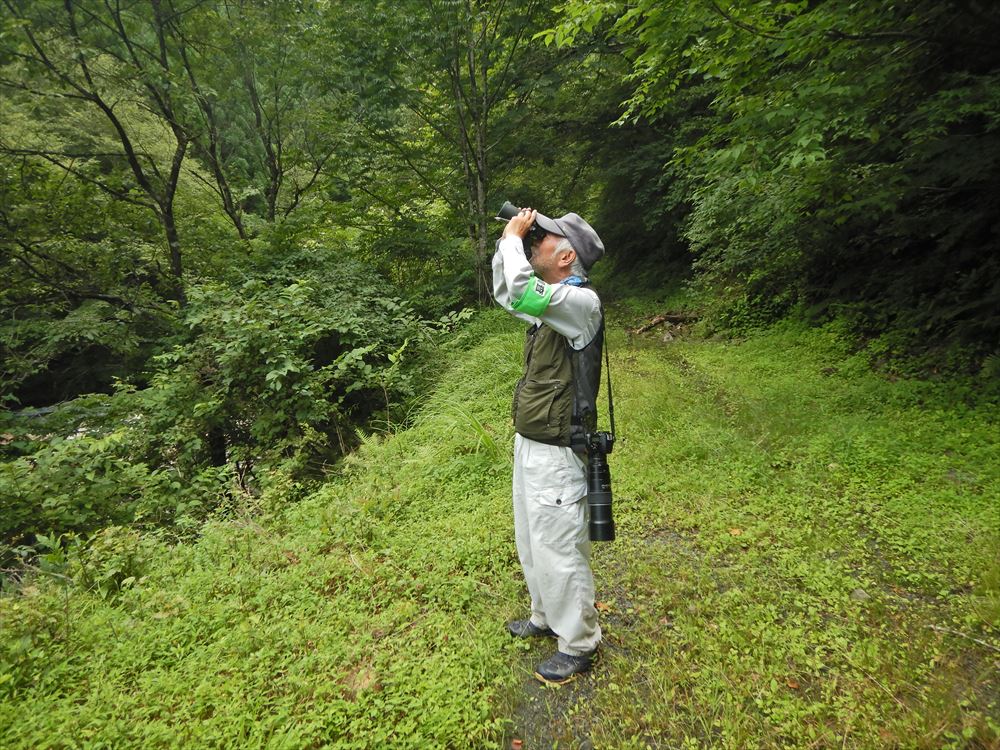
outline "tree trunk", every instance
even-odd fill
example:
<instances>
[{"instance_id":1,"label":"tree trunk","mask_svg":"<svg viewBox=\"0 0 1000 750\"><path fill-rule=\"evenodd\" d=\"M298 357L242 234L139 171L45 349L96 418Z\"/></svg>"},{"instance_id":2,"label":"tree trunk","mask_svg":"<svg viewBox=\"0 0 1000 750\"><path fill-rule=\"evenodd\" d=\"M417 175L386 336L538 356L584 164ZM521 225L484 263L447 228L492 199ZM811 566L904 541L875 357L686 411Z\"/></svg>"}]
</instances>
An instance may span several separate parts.
<instances>
[{"instance_id":1,"label":"tree trunk","mask_svg":"<svg viewBox=\"0 0 1000 750\"><path fill-rule=\"evenodd\" d=\"M480 301L487 304L491 299L491 285L487 267L488 260L490 256L489 245L488 208L486 204L487 196L487 186L485 176L485 154L484 150L476 156L481 165L475 176L475 209L477 252L477 275L479 279L478 285L480 289ZM478 146L482 147L482 139L480 134Z\"/></svg>"},{"instance_id":2,"label":"tree trunk","mask_svg":"<svg viewBox=\"0 0 1000 750\"><path fill-rule=\"evenodd\" d=\"M175 288L175 297L182 307L187 304L183 278L183 269L180 237L177 229L172 200L162 209L160 218L163 225L169 251L170 267L171 274Z\"/></svg>"}]
</instances>

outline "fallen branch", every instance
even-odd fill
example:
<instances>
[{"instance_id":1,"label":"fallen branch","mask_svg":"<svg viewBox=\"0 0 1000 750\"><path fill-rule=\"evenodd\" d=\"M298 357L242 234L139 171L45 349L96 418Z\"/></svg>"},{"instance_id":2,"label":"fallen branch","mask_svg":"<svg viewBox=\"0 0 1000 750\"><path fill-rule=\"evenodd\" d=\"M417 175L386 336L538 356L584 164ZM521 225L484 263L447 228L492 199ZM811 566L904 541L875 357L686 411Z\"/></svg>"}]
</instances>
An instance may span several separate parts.
<instances>
[{"instance_id":1,"label":"fallen branch","mask_svg":"<svg viewBox=\"0 0 1000 750\"><path fill-rule=\"evenodd\" d=\"M963 632L944 627L932 625L927 625L926 627L937 632L947 633L965 638L974 642L979 645L997 652L1000 653L1000 648Z\"/></svg>"},{"instance_id":2,"label":"fallen branch","mask_svg":"<svg viewBox=\"0 0 1000 750\"><path fill-rule=\"evenodd\" d=\"M651 321L644 325L632 330L631 333L636 334L643 333L655 327L664 323L681 324L691 323L698 320L698 316L693 314L683 313L664 313L654 317Z\"/></svg>"}]
</instances>

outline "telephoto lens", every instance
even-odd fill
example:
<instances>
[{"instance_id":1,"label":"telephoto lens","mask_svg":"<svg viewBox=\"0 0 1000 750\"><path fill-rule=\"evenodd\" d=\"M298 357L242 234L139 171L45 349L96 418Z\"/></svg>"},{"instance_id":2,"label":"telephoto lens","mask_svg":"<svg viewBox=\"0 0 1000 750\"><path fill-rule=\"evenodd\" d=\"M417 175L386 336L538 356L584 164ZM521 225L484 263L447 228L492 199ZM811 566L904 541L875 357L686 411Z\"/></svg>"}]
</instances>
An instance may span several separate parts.
<instances>
[{"instance_id":1,"label":"telephoto lens","mask_svg":"<svg viewBox=\"0 0 1000 750\"><path fill-rule=\"evenodd\" d=\"M615 530L612 512L612 496L610 471L606 457L606 453L599 444L592 440L589 457L587 481L588 487L588 500L590 514L589 533L591 541L613 541L615 537Z\"/></svg>"}]
</instances>

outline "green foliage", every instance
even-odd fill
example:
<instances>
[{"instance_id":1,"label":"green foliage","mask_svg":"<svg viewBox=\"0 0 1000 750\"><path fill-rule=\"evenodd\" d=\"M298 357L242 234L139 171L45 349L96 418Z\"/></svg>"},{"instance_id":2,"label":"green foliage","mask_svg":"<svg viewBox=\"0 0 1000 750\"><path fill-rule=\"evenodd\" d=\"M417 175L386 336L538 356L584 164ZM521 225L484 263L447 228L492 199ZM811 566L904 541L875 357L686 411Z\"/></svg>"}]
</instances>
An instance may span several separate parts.
<instances>
[{"instance_id":1,"label":"green foliage","mask_svg":"<svg viewBox=\"0 0 1000 750\"><path fill-rule=\"evenodd\" d=\"M510 395L518 374L521 327L499 311L482 312L438 352L444 371L407 430L368 436L339 473L301 502L259 516L218 518L190 542L169 545L158 537L113 527L86 546L48 540L40 571L0 598L0 741L6 747L32 747L69 734L120 747L173 743L355 747L506 747L515 736L542 747L589 740L598 747L991 747L998 738L994 649L1000 647L1000 563L994 498L1000 490L995 404L966 382L889 381L871 373L863 356L851 355L846 326L781 325L746 342L624 340L617 308L610 329L619 439L611 459L619 536L613 544L595 546L595 568L604 634L603 658L594 675L559 690L527 690L531 669L552 645L511 642L501 624L526 606L509 518Z\"/></svg>"},{"instance_id":2,"label":"green foliage","mask_svg":"<svg viewBox=\"0 0 1000 750\"><path fill-rule=\"evenodd\" d=\"M352 100L364 143L364 155L353 164L355 171L341 183L352 207L363 204L377 255L392 247L392 257L412 268L411 254L419 253L423 262L438 269L431 279L454 277L456 259L470 272L456 291L473 292L481 303L489 299L489 261L500 226L492 220L503 199L548 206L551 213L565 199L578 211L592 199L590 162L595 142L603 140L604 114L585 105L598 82L609 80L606 68L582 53L570 55L529 43L532 31L551 22L553 13L545 4L531 3L513 11L503 2L480 0L465 3L381 2L362 1L331 5L325 15L336 46L350 62L344 88ZM454 252L459 226L467 239L463 254Z\"/></svg>"},{"instance_id":3,"label":"green foliage","mask_svg":"<svg viewBox=\"0 0 1000 750\"><path fill-rule=\"evenodd\" d=\"M414 395L410 363L418 360L427 333L406 303L391 295L386 284L349 260L330 260L331 250L313 245L296 260L301 266L314 259L318 267L292 279L285 270L247 282L240 288L206 284L193 291L186 321L194 334L191 341L153 359L152 389L137 393L137 403L149 418L161 450L175 454L178 467L201 463L213 449L210 442L215 431L230 459L251 464L266 458L291 460L295 464L332 457L344 450L351 425L377 420L387 426L393 422L397 407Z\"/></svg>"},{"instance_id":4,"label":"green foliage","mask_svg":"<svg viewBox=\"0 0 1000 750\"><path fill-rule=\"evenodd\" d=\"M142 387L123 382L116 394L62 407L42 420L8 417L6 448L10 460L0 465L0 495L5 503L0 537L10 545L30 545L38 533L91 532L105 525L137 521L147 525L171 524L188 531L233 495L255 495L287 474L293 481L318 477L353 445L356 426L390 431L402 422L432 359L435 337L458 319L454 315L433 326L420 320L408 304L391 294L391 287L351 260L335 258L329 249L314 244L273 259L240 288L209 282L192 288L183 322L192 335L152 359Z\"/></svg>"},{"instance_id":5,"label":"green foliage","mask_svg":"<svg viewBox=\"0 0 1000 750\"><path fill-rule=\"evenodd\" d=\"M864 354L851 354L849 328L842 323L811 331L799 324L778 326L741 344L683 341L664 347L641 344L617 369L622 450L613 454L621 549L598 548L598 566L606 566L612 603L610 637L626 656L614 661L613 678L598 682L594 701L603 723L592 738L596 746L629 747L635 735L655 737L669 746L838 746L989 747L997 738L994 660L998 633L996 591L998 523L993 500L998 490L995 397L985 397L968 382L887 381L871 374ZM629 392L620 382L661 384Z\"/></svg>"},{"instance_id":6,"label":"green foliage","mask_svg":"<svg viewBox=\"0 0 1000 750\"><path fill-rule=\"evenodd\" d=\"M92 536L85 545L78 544L69 548L72 554L66 570L73 575L78 585L95 592L104 599L112 598L125 591L144 582L144 576L156 551L155 538L144 536L133 528L118 526L107 526Z\"/></svg>"},{"instance_id":7,"label":"green foliage","mask_svg":"<svg viewBox=\"0 0 1000 750\"><path fill-rule=\"evenodd\" d=\"M973 363L993 351L1000 326L995 214L1000 143L997 139L998 57L991 41L1000 25L996 9L975 2L868 4L843 1L721 4L572 0L561 5L562 22L540 35L548 44L586 44L593 34L625 45L633 86L620 123L646 119L663 130L663 175L645 179L647 184L669 179L674 189L658 199L666 212L689 206L677 218L696 261L697 282L707 295L715 323L738 331L777 319L799 305L816 318L849 312L862 337L891 331L898 354L919 350L943 362L949 349L967 348L965 358ZM646 258L656 263L662 247L650 246Z\"/></svg>"},{"instance_id":8,"label":"green foliage","mask_svg":"<svg viewBox=\"0 0 1000 750\"><path fill-rule=\"evenodd\" d=\"M0 158L0 220L4 228L0 249L0 271L7 282L0 291L0 358L0 403L43 406L85 392L109 390L112 379L140 366L150 349L150 341L169 330L172 315L158 288L157 248L148 224L134 207L110 199L94 186L68 179L60 169L23 158ZM4 119L4 128L11 138L28 125ZM32 122L32 137L57 138L56 134ZM94 161L84 166L98 170Z\"/></svg>"},{"instance_id":9,"label":"green foliage","mask_svg":"<svg viewBox=\"0 0 1000 750\"><path fill-rule=\"evenodd\" d=\"M15 544L32 539L32 535L54 530L58 532L95 529L105 524L131 521L135 515L137 495L150 484L156 485L156 471L139 462L134 462L122 455L121 445L127 436L124 429L101 435L75 434L67 438L51 437L45 446L25 456L0 464L0 491L4 500L0 538Z\"/></svg>"},{"instance_id":10,"label":"green foliage","mask_svg":"<svg viewBox=\"0 0 1000 750\"><path fill-rule=\"evenodd\" d=\"M295 508L285 507L269 518L224 520L208 524L196 541L171 547L147 537L142 545L124 529L109 529L58 569L78 585L50 588L42 577L22 587L17 596L0 598L5 627L0 649L2 741L8 747L47 733L53 724L88 724L91 735L123 746L177 738L192 713L167 707L192 704L201 719L191 725L193 743L231 742L235 732L243 743L320 744L331 747L414 747L431 742L447 746L496 746L502 723L493 714L506 689L505 664L515 651L504 631L494 626L507 615L516 586L509 536L499 520L509 502L505 458L498 462L480 439L487 433L509 453L511 435L507 419L510 380L516 376L518 331L504 336L502 348L483 344L484 332L509 324L496 313L458 332L444 354L450 370L410 430L367 441L338 477ZM50 687L68 681L93 691L75 715L27 712L27 721L8 723L7 714L26 699L40 708ZM101 695L119 694L130 718L100 708ZM49 596L64 597L72 618L48 610ZM50 672L45 665L69 649L79 654ZM95 658L106 660L100 681L86 676ZM75 611L83 595L94 618Z\"/></svg>"}]
</instances>

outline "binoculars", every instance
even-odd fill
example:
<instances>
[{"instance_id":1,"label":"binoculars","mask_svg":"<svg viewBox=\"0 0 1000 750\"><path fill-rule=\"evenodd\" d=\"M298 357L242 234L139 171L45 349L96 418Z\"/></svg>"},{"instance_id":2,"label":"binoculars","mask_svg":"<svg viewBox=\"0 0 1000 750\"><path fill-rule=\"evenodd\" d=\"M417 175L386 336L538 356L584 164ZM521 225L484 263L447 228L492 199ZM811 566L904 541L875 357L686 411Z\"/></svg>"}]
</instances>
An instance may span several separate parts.
<instances>
[{"instance_id":1,"label":"binoculars","mask_svg":"<svg viewBox=\"0 0 1000 750\"><path fill-rule=\"evenodd\" d=\"M531 247L536 242L541 242L545 237L547 232L539 226L537 222L532 225L523 241L525 255L529 260L531 256ZM508 221L517 215L521 209L513 204L509 201L505 201L503 205L498 212L496 218L503 221Z\"/></svg>"}]
</instances>

